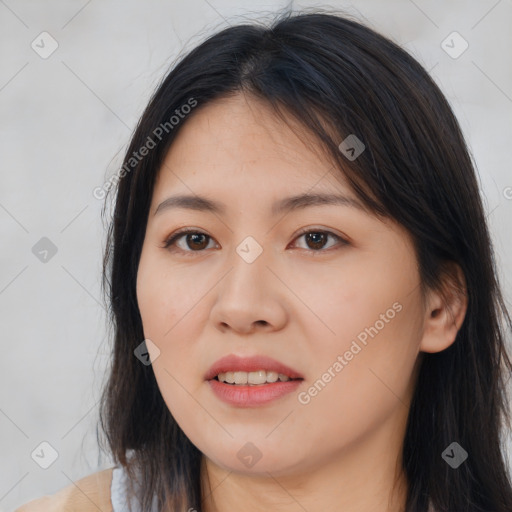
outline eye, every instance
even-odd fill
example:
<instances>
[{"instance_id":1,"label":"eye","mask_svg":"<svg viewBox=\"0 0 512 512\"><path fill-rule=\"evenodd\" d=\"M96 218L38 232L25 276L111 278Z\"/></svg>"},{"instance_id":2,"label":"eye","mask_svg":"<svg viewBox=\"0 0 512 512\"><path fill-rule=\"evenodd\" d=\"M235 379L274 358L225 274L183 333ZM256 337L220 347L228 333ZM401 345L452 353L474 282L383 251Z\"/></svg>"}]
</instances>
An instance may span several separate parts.
<instances>
[{"instance_id":1,"label":"eye","mask_svg":"<svg viewBox=\"0 0 512 512\"><path fill-rule=\"evenodd\" d=\"M169 237L164 243L163 249L164 248L168 249L176 246L180 252L188 253L199 252L208 246L207 240L213 240L210 236L205 233L196 230L192 228L188 228L180 230ZM184 242L185 247L180 247L178 243L182 238L186 238Z\"/></svg>"},{"instance_id":2,"label":"eye","mask_svg":"<svg viewBox=\"0 0 512 512\"><path fill-rule=\"evenodd\" d=\"M333 233L329 231L322 230L318 230L309 228L308 230L304 230L297 236L295 240L305 237L306 249L312 249L311 253L312 252L326 252L322 250L325 249L327 240L331 237L341 243L341 245L348 245L348 242L340 236ZM332 245L328 247L329 249Z\"/></svg>"},{"instance_id":3,"label":"eye","mask_svg":"<svg viewBox=\"0 0 512 512\"><path fill-rule=\"evenodd\" d=\"M171 235L164 243L163 248L184 253L188 256L195 252L201 252L209 247L208 241L213 241L213 238L206 234L193 228L185 228ZM308 252L325 252L326 242L330 237L344 245L348 245L348 243L344 238L329 231L312 229L311 228L304 230L293 240L297 240L305 236L306 245L306 249L312 249ZM178 243L184 238L184 242L182 246Z\"/></svg>"}]
</instances>

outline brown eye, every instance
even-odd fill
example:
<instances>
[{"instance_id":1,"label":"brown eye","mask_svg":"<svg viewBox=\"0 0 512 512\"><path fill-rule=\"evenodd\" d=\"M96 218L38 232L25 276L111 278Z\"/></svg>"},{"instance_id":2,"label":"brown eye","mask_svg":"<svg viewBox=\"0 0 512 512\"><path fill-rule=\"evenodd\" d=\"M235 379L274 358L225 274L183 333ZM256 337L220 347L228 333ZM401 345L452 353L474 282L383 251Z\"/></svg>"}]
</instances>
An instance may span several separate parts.
<instances>
[{"instance_id":1,"label":"brown eye","mask_svg":"<svg viewBox=\"0 0 512 512\"><path fill-rule=\"evenodd\" d=\"M326 234L325 233L317 232L313 232L311 233L307 233L306 236L306 242L310 248L315 249L319 249L323 248L323 247L326 242L328 238Z\"/></svg>"},{"instance_id":2,"label":"brown eye","mask_svg":"<svg viewBox=\"0 0 512 512\"><path fill-rule=\"evenodd\" d=\"M188 229L180 231L172 235L168 240L164 242L164 248L185 253L201 252L208 247L208 243L212 240L210 236L201 232ZM184 238L184 244L182 241Z\"/></svg>"},{"instance_id":3,"label":"brown eye","mask_svg":"<svg viewBox=\"0 0 512 512\"><path fill-rule=\"evenodd\" d=\"M209 242L213 242L213 238L205 233L191 229L185 229L171 235L164 243L163 247L173 252L180 252L186 255L191 255L202 252L209 247ZM302 247L312 253L320 253L327 252L326 247L328 249L336 244L327 245L330 238L337 241L341 246L350 244L345 239L329 231L315 230L304 231L297 236L295 240L304 239L306 243L306 247Z\"/></svg>"},{"instance_id":4,"label":"brown eye","mask_svg":"<svg viewBox=\"0 0 512 512\"><path fill-rule=\"evenodd\" d=\"M194 233L192 234L186 234L185 238L187 246L195 250L199 250L204 249L208 245L205 241L207 242L208 236L204 234L200 233Z\"/></svg>"},{"instance_id":5,"label":"brown eye","mask_svg":"<svg viewBox=\"0 0 512 512\"><path fill-rule=\"evenodd\" d=\"M339 245L348 245L348 242L341 237L329 231L311 230L307 231L303 231L296 239L304 238L306 247L303 248L310 249L310 252L324 252L331 247L337 244L332 244L325 249L329 239L330 238L337 240L339 243Z\"/></svg>"}]
</instances>

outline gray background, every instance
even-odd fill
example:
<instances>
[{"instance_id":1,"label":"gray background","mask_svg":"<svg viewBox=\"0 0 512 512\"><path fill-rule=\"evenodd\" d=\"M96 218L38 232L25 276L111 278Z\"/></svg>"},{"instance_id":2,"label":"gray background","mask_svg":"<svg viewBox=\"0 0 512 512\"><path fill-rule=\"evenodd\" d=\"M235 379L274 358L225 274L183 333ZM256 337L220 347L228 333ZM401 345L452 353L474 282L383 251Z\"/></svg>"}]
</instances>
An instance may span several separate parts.
<instances>
[{"instance_id":1,"label":"gray background","mask_svg":"<svg viewBox=\"0 0 512 512\"><path fill-rule=\"evenodd\" d=\"M101 218L102 203L91 192L116 172L131 134L151 92L177 56L220 28L248 19L266 16L289 2L208 0L167 1L105 0L54 1L0 0L0 227L1 231L0 276L0 306L3 356L0 360L0 512L8 511L33 498L55 492L90 473L111 466L111 461L99 458L95 434L99 394L110 354L100 287L100 270L105 231ZM451 103L466 136L480 176L505 294L510 305L512 264L512 187L510 166L512 94L511 41L512 2L508 0L470 1L354 1L324 3L294 2L293 9L321 6L341 8L400 43L428 69ZM58 459L47 469L40 468L30 455L45 440L58 451ZM442 41L455 30L470 44L467 50L455 59L442 49ZM33 41L41 46L41 32L46 31L59 43L56 51L44 60L31 46ZM45 236L58 248L42 262L31 249ZM461 48L460 41L453 42L455 51Z\"/></svg>"}]
</instances>

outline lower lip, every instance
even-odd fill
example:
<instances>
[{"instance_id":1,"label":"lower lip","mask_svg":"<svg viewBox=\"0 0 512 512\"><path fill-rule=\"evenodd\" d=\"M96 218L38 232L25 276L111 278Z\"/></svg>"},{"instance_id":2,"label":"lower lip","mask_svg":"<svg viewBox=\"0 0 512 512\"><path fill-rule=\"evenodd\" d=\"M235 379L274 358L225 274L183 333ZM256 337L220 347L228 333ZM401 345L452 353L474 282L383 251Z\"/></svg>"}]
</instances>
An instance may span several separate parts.
<instances>
[{"instance_id":1,"label":"lower lip","mask_svg":"<svg viewBox=\"0 0 512 512\"><path fill-rule=\"evenodd\" d=\"M212 389L216 396L228 404L240 407L252 407L265 404L277 399L295 390L303 380L292 380L283 382L279 381L260 385L234 385L221 382L215 379L212 379L208 381Z\"/></svg>"}]
</instances>

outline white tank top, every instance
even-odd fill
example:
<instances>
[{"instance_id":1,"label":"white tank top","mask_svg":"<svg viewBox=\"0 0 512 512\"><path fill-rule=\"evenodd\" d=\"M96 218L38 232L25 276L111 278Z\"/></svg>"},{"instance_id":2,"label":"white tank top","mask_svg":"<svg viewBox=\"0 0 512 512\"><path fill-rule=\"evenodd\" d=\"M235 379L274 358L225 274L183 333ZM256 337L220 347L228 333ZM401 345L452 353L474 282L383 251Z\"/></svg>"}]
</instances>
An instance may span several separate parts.
<instances>
[{"instance_id":1,"label":"white tank top","mask_svg":"<svg viewBox=\"0 0 512 512\"><path fill-rule=\"evenodd\" d=\"M124 468L118 465L119 466L114 466L112 473L111 492L111 500L113 508L113 512L142 512L141 502L135 497L128 501L128 492L129 488L128 483L128 476ZM157 504L155 495L152 505L151 512L158 512ZM140 488L137 481L134 486L138 491Z\"/></svg>"}]
</instances>

